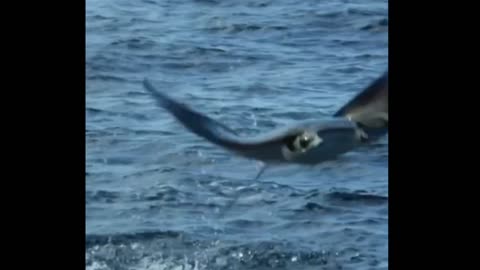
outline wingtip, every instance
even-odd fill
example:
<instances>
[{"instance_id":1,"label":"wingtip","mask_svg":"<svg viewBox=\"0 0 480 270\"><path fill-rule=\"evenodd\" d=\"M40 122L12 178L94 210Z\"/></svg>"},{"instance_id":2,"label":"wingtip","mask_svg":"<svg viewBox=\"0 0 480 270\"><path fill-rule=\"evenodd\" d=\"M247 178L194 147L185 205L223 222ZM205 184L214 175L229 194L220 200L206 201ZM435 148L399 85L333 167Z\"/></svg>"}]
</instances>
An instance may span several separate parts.
<instances>
[{"instance_id":1,"label":"wingtip","mask_svg":"<svg viewBox=\"0 0 480 270\"><path fill-rule=\"evenodd\" d=\"M154 87L153 86L148 79L149 78L144 78L142 82L143 85L145 89L151 92L154 91Z\"/></svg>"},{"instance_id":2,"label":"wingtip","mask_svg":"<svg viewBox=\"0 0 480 270\"><path fill-rule=\"evenodd\" d=\"M164 99L168 98L162 93L159 92L147 78L144 78L143 82L142 83L144 88L148 93L152 95L158 99L160 96L163 100Z\"/></svg>"}]
</instances>

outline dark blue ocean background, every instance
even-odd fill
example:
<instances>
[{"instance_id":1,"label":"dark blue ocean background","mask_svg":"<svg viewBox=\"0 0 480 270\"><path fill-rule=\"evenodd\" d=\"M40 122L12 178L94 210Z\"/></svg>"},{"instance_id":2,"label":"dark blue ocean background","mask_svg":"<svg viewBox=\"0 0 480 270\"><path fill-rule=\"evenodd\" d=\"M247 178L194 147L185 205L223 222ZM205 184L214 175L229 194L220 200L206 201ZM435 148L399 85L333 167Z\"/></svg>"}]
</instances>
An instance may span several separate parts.
<instances>
[{"instance_id":1,"label":"dark blue ocean background","mask_svg":"<svg viewBox=\"0 0 480 270\"><path fill-rule=\"evenodd\" d=\"M205 113L244 134L255 134L292 121L313 118L326 118L388 68L388 2L383 0L257 0L175 0L86 0L86 269L192 269L356 269L388 269L388 137L369 147L353 151L336 160L312 167L286 166L267 170L258 182L252 180L258 171L257 162L237 157L189 133L151 99L142 88L141 82L145 76L160 90Z\"/></svg>"}]
</instances>

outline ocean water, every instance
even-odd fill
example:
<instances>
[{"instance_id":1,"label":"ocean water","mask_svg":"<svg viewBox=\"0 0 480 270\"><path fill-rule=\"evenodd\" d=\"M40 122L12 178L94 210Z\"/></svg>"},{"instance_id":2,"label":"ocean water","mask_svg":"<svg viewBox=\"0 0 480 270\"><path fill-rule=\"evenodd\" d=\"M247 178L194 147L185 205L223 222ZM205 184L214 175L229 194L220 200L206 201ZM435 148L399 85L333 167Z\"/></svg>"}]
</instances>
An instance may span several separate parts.
<instances>
[{"instance_id":1,"label":"ocean water","mask_svg":"<svg viewBox=\"0 0 480 270\"><path fill-rule=\"evenodd\" d=\"M381 0L322 1L314 0L241 1L237 0L106 0L100 1L86 0L86 269L388 269L388 136L372 146L353 151L332 161L312 167L293 165L267 169L258 181L252 181L259 169L257 162L235 156L189 133L151 99L142 88L141 82L146 76L160 90L182 101L246 135L261 132L297 120L328 117L385 70L388 64L388 2Z\"/></svg>"}]
</instances>

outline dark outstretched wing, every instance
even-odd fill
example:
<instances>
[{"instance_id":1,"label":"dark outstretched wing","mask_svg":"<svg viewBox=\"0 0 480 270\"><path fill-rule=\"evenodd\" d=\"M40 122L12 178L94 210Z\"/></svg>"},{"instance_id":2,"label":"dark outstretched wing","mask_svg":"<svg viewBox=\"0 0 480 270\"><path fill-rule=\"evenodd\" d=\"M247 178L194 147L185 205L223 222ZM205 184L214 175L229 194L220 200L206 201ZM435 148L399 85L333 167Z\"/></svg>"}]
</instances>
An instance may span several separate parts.
<instances>
[{"instance_id":1,"label":"dark outstretched wing","mask_svg":"<svg viewBox=\"0 0 480 270\"><path fill-rule=\"evenodd\" d=\"M272 136L267 136L248 138L237 136L235 131L219 122L201 113L197 112L185 105L156 90L146 78L143 82L144 87L154 98L159 106L165 109L169 112L186 128L195 134L215 144L237 151L242 151L250 149L257 149L263 145L279 142L284 138L284 135L280 133Z\"/></svg>"},{"instance_id":2,"label":"dark outstretched wing","mask_svg":"<svg viewBox=\"0 0 480 270\"><path fill-rule=\"evenodd\" d=\"M338 110L334 115L337 117L346 117L355 122L360 126L364 128L367 134L376 137L383 135L388 131L388 70L363 90Z\"/></svg>"},{"instance_id":3,"label":"dark outstretched wing","mask_svg":"<svg viewBox=\"0 0 480 270\"><path fill-rule=\"evenodd\" d=\"M359 114L365 110L382 112L388 114L388 70L382 76L378 78L374 81L337 111L333 116L343 116Z\"/></svg>"}]
</instances>

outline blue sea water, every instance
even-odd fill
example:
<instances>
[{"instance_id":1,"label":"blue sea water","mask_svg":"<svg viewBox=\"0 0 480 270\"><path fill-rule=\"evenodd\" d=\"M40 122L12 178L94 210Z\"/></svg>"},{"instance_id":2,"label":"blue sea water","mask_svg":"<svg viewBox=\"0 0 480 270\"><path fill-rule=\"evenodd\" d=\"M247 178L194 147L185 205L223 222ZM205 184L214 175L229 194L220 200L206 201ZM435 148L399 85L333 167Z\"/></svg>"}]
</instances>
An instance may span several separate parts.
<instances>
[{"instance_id":1,"label":"blue sea water","mask_svg":"<svg viewBox=\"0 0 480 270\"><path fill-rule=\"evenodd\" d=\"M169 114L157 107L140 83L146 76L159 89L244 134L254 134L297 120L328 117L388 68L388 2L381 0L310 0L244 1L234 0L86 0L86 269L388 269L388 136L370 147L356 150L330 162L311 167L293 165L266 170L258 182L252 180L258 171L257 162L237 157L186 131Z\"/></svg>"}]
</instances>

